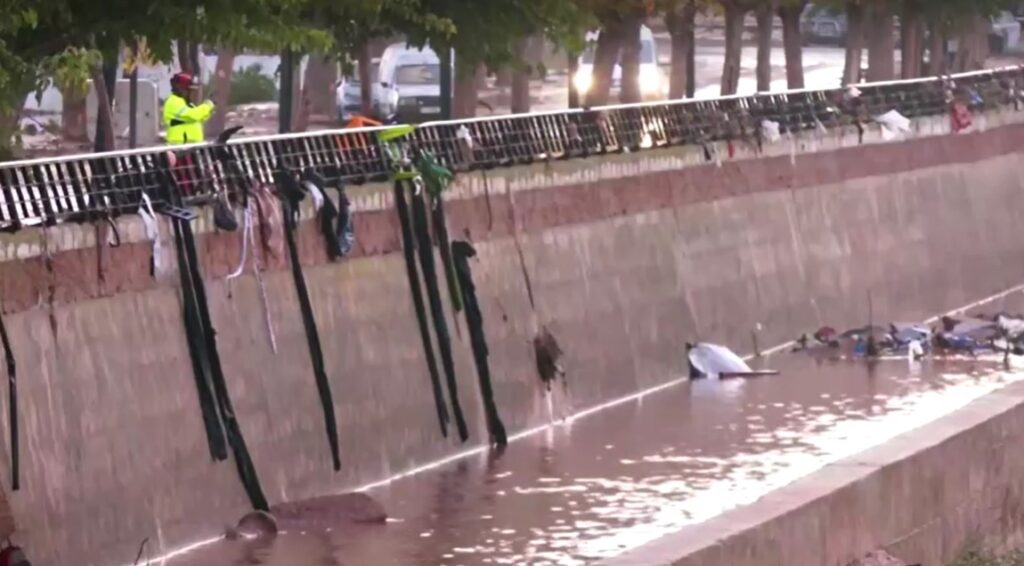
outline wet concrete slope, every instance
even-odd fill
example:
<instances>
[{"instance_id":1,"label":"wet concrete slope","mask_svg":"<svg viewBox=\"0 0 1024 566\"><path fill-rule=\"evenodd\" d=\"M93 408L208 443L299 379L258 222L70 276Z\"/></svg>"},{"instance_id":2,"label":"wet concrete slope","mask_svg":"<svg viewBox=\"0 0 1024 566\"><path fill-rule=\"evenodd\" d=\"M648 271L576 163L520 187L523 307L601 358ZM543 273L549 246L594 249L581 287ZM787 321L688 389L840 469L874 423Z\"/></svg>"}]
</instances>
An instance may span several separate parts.
<instances>
[{"instance_id":1,"label":"wet concrete slope","mask_svg":"<svg viewBox=\"0 0 1024 566\"><path fill-rule=\"evenodd\" d=\"M689 526L633 550L598 563L602 566L724 566L849 564L871 551L882 547L908 564L935 565L952 564L967 548L1017 549L1024 540L1022 461L1020 446L1024 429L1024 392L1019 367L1007 386L975 399L952 413L908 431L887 442L844 458L778 489L755 502L702 523Z\"/></svg>"},{"instance_id":2,"label":"wet concrete slope","mask_svg":"<svg viewBox=\"0 0 1024 566\"><path fill-rule=\"evenodd\" d=\"M481 253L474 267L486 324L498 409L512 433L675 378L683 371L682 342L695 338L729 343L741 351L772 345L825 322L839 326L863 322L869 310L909 320L967 303L1024 281L1021 158L1024 129L1013 116L990 116L986 132L950 137L941 121L922 125L915 140L858 146L855 135L787 141L760 157L743 152L721 164L702 163L701 151L674 149L481 173L462 178L447 205L452 234L472 237ZM121 219L122 247L95 247L106 235L92 226L51 228L0 237L0 289L18 363L22 411L22 489L9 495L21 541L39 564L130 564L144 538L154 554L216 533L248 508L232 462L212 463L203 432L174 275L155 279L149 275L150 247L135 219ZM343 469L333 473L298 304L284 258L273 261L266 279L278 353L271 350L257 285L251 276L225 282L239 255L239 235L211 232L208 218L199 223L203 268L230 394L264 488L272 503L353 489L487 441L486 430L467 338L454 337L459 390L472 433L467 445L441 437L399 247L400 237L386 186L356 188L358 250L354 257L328 265L314 222L302 225L299 241L339 418ZM549 393L536 375L531 339L540 326L549 326L563 348L567 380ZM536 301L531 308L515 234Z\"/></svg>"}]
</instances>

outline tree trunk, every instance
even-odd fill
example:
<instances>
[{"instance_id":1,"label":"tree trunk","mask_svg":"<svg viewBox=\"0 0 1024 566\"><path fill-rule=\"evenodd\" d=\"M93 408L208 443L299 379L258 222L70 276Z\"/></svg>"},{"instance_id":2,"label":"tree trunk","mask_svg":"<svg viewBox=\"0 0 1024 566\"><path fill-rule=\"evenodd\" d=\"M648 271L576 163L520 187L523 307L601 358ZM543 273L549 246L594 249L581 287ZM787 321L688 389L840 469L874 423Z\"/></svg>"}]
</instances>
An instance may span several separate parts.
<instances>
[{"instance_id":1,"label":"tree trunk","mask_svg":"<svg viewBox=\"0 0 1024 566\"><path fill-rule=\"evenodd\" d=\"M623 27L621 66L622 73L621 77L620 102L627 104L641 102L643 98L640 82L641 48L640 40L641 20L637 18L628 18Z\"/></svg>"},{"instance_id":2,"label":"tree trunk","mask_svg":"<svg viewBox=\"0 0 1024 566\"><path fill-rule=\"evenodd\" d=\"M545 37L541 35L537 35L532 37L527 43L526 60L532 67L531 78L541 80L546 80L548 72L544 64L545 54L547 47Z\"/></svg>"},{"instance_id":3,"label":"tree trunk","mask_svg":"<svg viewBox=\"0 0 1024 566\"><path fill-rule=\"evenodd\" d=\"M614 67L618 63L622 42L622 25L618 21L605 25L601 32L597 43L592 74L592 79L590 88L586 95L586 106L590 107L604 105L608 103L612 84Z\"/></svg>"},{"instance_id":4,"label":"tree trunk","mask_svg":"<svg viewBox=\"0 0 1024 566\"><path fill-rule=\"evenodd\" d=\"M742 58L742 38L746 9L740 6L734 1L728 1L724 3L725 9L725 54L721 82L721 95L725 96L735 94L738 88Z\"/></svg>"},{"instance_id":5,"label":"tree trunk","mask_svg":"<svg viewBox=\"0 0 1024 566\"><path fill-rule=\"evenodd\" d=\"M848 23L848 29L846 45L845 67L843 77L843 85L858 84L861 80L861 69L865 38L865 23L866 15L864 7L857 1L847 1L846 6L846 12Z\"/></svg>"},{"instance_id":6,"label":"tree trunk","mask_svg":"<svg viewBox=\"0 0 1024 566\"><path fill-rule=\"evenodd\" d=\"M114 137L114 130L112 110L112 103L107 86L103 64L93 67L92 74L97 101L96 136L94 147L96 151L111 151L115 148Z\"/></svg>"},{"instance_id":7,"label":"tree trunk","mask_svg":"<svg viewBox=\"0 0 1024 566\"><path fill-rule=\"evenodd\" d=\"M230 102L235 53L234 49L223 47L219 49L214 73L211 80L211 98L215 106L215 110L205 128L207 137L212 139L219 135L224 129L226 125L226 118Z\"/></svg>"},{"instance_id":8,"label":"tree trunk","mask_svg":"<svg viewBox=\"0 0 1024 566\"><path fill-rule=\"evenodd\" d=\"M10 82L4 92L8 93L3 103L0 103L0 162L15 159L14 135L19 129L20 120L26 98L32 91L34 87L34 77L15 72L11 72Z\"/></svg>"},{"instance_id":9,"label":"tree trunk","mask_svg":"<svg viewBox=\"0 0 1024 566\"><path fill-rule=\"evenodd\" d=\"M88 142L88 128L86 96L69 89L62 93L62 136L64 141L77 143Z\"/></svg>"},{"instance_id":10,"label":"tree trunk","mask_svg":"<svg viewBox=\"0 0 1024 566\"><path fill-rule=\"evenodd\" d=\"M178 62L181 72L190 74L194 76L197 71L193 65L193 59L191 55L191 51L190 42L180 39L176 42Z\"/></svg>"},{"instance_id":11,"label":"tree trunk","mask_svg":"<svg viewBox=\"0 0 1024 566\"><path fill-rule=\"evenodd\" d=\"M692 63L691 54L696 12L697 8L695 3L691 0L678 7L666 15L666 25L671 38L671 65L669 99L679 99L691 95L689 89L689 67Z\"/></svg>"},{"instance_id":12,"label":"tree trunk","mask_svg":"<svg viewBox=\"0 0 1024 566\"><path fill-rule=\"evenodd\" d=\"M532 68L526 60L528 54L530 38L520 39L516 46L516 55L520 62L521 66L515 69L511 77L511 113L526 113L530 112L531 101L530 100L530 80L532 72Z\"/></svg>"},{"instance_id":13,"label":"tree trunk","mask_svg":"<svg viewBox=\"0 0 1024 566\"><path fill-rule=\"evenodd\" d=\"M454 119L471 118L476 116L479 99L479 90L486 77L484 66L480 66L474 71L465 71L457 68L457 75L453 92L453 106L452 110Z\"/></svg>"},{"instance_id":14,"label":"tree trunk","mask_svg":"<svg viewBox=\"0 0 1024 566\"><path fill-rule=\"evenodd\" d=\"M511 87L513 80L513 76L515 72L513 68L507 65L495 70L495 87L504 89Z\"/></svg>"},{"instance_id":15,"label":"tree trunk","mask_svg":"<svg viewBox=\"0 0 1024 566\"><path fill-rule=\"evenodd\" d=\"M976 16L969 21L965 22L963 30L958 34L957 51L954 63L954 72L967 72L983 68L989 53L988 36L990 25L986 18L982 16Z\"/></svg>"},{"instance_id":16,"label":"tree trunk","mask_svg":"<svg viewBox=\"0 0 1024 566\"><path fill-rule=\"evenodd\" d=\"M867 73L868 82L892 81L895 77L894 17L887 4L887 0L875 0L870 9L869 25L867 31L868 53L869 66Z\"/></svg>"},{"instance_id":17,"label":"tree trunk","mask_svg":"<svg viewBox=\"0 0 1024 566\"><path fill-rule=\"evenodd\" d=\"M900 31L901 35L901 75L904 80L922 76L922 62L924 50L924 26L920 13L922 8L913 2L905 1L901 19Z\"/></svg>"},{"instance_id":18,"label":"tree trunk","mask_svg":"<svg viewBox=\"0 0 1024 566\"><path fill-rule=\"evenodd\" d=\"M568 80L568 99L567 103L569 108L579 108L582 102L581 95L576 85L575 78L579 69L579 54L571 52L567 52Z\"/></svg>"},{"instance_id":19,"label":"tree trunk","mask_svg":"<svg viewBox=\"0 0 1024 566\"><path fill-rule=\"evenodd\" d=\"M933 22L929 27L928 47L929 61L927 70L929 75L934 76L942 75L946 73L946 37L939 24Z\"/></svg>"},{"instance_id":20,"label":"tree trunk","mask_svg":"<svg viewBox=\"0 0 1024 566\"><path fill-rule=\"evenodd\" d=\"M189 48L189 53L190 65L192 69L192 74L197 77L200 84L200 91L199 95L202 96L202 85L204 77L202 75L203 70L201 64L199 50L199 42L190 42L188 46Z\"/></svg>"},{"instance_id":21,"label":"tree trunk","mask_svg":"<svg viewBox=\"0 0 1024 566\"><path fill-rule=\"evenodd\" d=\"M360 48L358 54L358 70L360 85L360 93L361 115L365 117L371 117L373 114L373 102L372 98L374 77L373 76L371 67L372 61L371 50L371 46L368 44Z\"/></svg>"},{"instance_id":22,"label":"tree trunk","mask_svg":"<svg viewBox=\"0 0 1024 566\"><path fill-rule=\"evenodd\" d=\"M756 9L757 27L757 58L756 75L758 92L767 92L771 90L772 71L771 73L772 28L774 16L772 2L765 2Z\"/></svg>"},{"instance_id":23,"label":"tree trunk","mask_svg":"<svg viewBox=\"0 0 1024 566\"><path fill-rule=\"evenodd\" d=\"M308 61L305 76L305 88L309 90L310 113L319 119L332 121L336 113L336 102L335 89L338 78L338 68L334 62L322 56L311 54Z\"/></svg>"},{"instance_id":24,"label":"tree trunk","mask_svg":"<svg viewBox=\"0 0 1024 566\"><path fill-rule=\"evenodd\" d=\"M303 73L300 73L302 57L296 58L296 68L292 76L292 91L293 95L292 116L292 132L302 132L308 129L310 113L310 108L311 102L308 83L304 84Z\"/></svg>"},{"instance_id":25,"label":"tree trunk","mask_svg":"<svg viewBox=\"0 0 1024 566\"><path fill-rule=\"evenodd\" d=\"M798 4L780 7L779 14L783 28L783 37L786 66L787 85L788 89L801 89L805 87L805 80L803 62L802 36L800 26L800 19L807 2L803 1Z\"/></svg>"},{"instance_id":26,"label":"tree trunk","mask_svg":"<svg viewBox=\"0 0 1024 566\"><path fill-rule=\"evenodd\" d=\"M696 74L696 48L695 25L689 27L686 34L688 38L687 41L689 44L689 51L686 58L687 62L687 66L686 73L687 77L686 86L686 96L691 99L695 98L697 85Z\"/></svg>"}]
</instances>

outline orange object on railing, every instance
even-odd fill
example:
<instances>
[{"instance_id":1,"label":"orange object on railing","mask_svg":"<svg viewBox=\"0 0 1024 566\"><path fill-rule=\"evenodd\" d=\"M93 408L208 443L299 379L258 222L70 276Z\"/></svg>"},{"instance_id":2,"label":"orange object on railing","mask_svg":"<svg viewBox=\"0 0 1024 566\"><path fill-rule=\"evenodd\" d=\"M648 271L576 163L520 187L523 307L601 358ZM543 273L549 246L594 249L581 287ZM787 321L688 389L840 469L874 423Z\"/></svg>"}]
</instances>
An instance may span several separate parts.
<instances>
[{"instance_id":1,"label":"orange object on railing","mask_svg":"<svg viewBox=\"0 0 1024 566\"><path fill-rule=\"evenodd\" d=\"M339 150L344 156L348 151L357 150L366 150L368 146L364 134L355 135L355 148L349 142L349 136L334 136ZM381 126L382 123L373 119L356 114L346 123L345 128L352 129Z\"/></svg>"}]
</instances>

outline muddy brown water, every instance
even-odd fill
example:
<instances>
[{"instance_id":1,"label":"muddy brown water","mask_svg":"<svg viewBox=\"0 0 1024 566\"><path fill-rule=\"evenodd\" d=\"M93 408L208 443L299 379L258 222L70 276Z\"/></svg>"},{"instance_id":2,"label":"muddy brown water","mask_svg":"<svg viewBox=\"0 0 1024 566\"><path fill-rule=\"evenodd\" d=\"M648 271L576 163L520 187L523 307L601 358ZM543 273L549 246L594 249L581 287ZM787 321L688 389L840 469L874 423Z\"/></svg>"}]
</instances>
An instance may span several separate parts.
<instances>
[{"instance_id":1,"label":"muddy brown water","mask_svg":"<svg viewBox=\"0 0 1024 566\"><path fill-rule=\"evenodd\" d=\"M326 527L319 523L290 522L275 540L218 541L161 563L171 566L227 565L306 566L388 566L512 564L583 565L634 548L657 537L753 501L832 462L878 444L949 413L979 397L1024 378L1024 362L1016 361L1008 370L997 356L969 359L885 360L877 361L820 359L805 354L781 353L763 360L761 365L781 370L780 376L743 380L684 382L514 441L504 452L474 455L368 491L390 514L387 524ZM1024 303L1019 295L997 308Z\"/></svg>"}]
</instances>

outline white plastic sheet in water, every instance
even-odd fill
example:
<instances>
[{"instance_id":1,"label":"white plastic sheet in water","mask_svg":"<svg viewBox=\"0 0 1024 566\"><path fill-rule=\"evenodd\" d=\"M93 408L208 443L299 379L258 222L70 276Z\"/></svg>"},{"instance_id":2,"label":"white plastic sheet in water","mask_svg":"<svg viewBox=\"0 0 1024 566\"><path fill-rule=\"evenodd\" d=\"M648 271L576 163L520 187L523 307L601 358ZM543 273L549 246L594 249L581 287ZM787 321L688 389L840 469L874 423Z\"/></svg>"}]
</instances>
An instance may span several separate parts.
<instances>
[{"instance_id":1,"label":"white plastic sheet in water","mask_svg":"<svg viewBox=\"0 0 1024 566\"><path fill-rule=\"evenodd\" d=\"M754 372L739 356L729 349L723 346L707 343L697 343L689 350L688 355L691 364L700 372L710 378L718 379L722 374L749 374Z\"/></svg>"}]
</instances>

